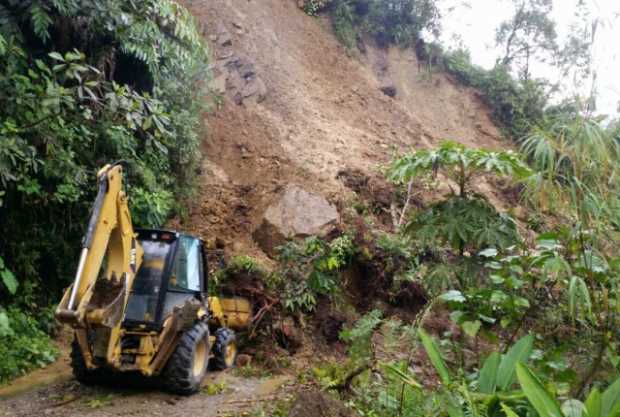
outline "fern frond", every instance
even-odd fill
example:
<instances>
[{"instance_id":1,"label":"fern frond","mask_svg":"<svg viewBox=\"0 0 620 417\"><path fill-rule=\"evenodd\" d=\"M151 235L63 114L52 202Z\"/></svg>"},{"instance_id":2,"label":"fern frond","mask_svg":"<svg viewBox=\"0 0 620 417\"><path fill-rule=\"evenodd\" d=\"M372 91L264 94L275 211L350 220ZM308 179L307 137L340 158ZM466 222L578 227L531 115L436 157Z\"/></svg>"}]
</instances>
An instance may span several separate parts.
<instances>
[{"instance_id":1,"label":"fern frond","mask_svg":"<svg viewBox=\"0 0 620 417\"><path fill-rule=\"evenodd\" d=\"M30 18L32 26L34 32L43 42L47 42L50 38L49 28L52 23L52 19L42 5L40 1L35 3L33 3L29 9Z\"/></svg>"}]
</instances>

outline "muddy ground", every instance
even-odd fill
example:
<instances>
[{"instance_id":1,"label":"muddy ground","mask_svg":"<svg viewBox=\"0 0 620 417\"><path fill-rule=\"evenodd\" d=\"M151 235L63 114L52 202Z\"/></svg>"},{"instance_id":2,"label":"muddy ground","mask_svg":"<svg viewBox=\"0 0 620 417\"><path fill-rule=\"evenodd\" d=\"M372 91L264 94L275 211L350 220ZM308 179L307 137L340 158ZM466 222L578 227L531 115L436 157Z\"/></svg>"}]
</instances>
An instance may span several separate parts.
<instances>
[{"instance_id":1,"label":"muddy ground","mask_svg":"<svg viewBox=\"0 0 620 417\"><path fill-rule=\"evenodd\" d=\"M211 417L220 416L238 416L242 413L262 410L278 399L287 400L300 388L292 386L293 376L284 374L274 376L252 377L240 375L241 371L229 370L222 372L214 372L204 380L202 392L189 397L181 397L165 393L156 387L149 387L147 383L119 384L115 386L88 387L80 384L72 378L41 387L14 397L0 398L0 417L30 417L51 416L66 417L91 416L95 417L122 416L164 416L168 417L195 416Z\"/></svg>"}]
</instances>

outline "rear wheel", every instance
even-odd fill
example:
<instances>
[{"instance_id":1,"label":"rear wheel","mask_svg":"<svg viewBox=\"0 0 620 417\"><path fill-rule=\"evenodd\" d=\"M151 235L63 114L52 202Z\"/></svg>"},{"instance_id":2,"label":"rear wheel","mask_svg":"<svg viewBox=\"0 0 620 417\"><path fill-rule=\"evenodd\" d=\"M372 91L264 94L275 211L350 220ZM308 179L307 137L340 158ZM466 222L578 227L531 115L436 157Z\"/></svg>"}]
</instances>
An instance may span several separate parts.
<instances>
[{"instance_id":1,"label":"rear wheel","mask_svg":"<svg viewBox=\"0 0 620 417\"><path fill-rule=\"evenodd\" d=\"M215 343L213 349L214 356L212 360L212 369L221 370L233 367L235 363L237 354L236 337L234 331L228 328L223 327L216 330L215 335Z\"/></svg>"},{"instance_id":2,"label":"rear wheel","mask_svg":"<svg viewBox=\"0 0 620 417\"><path fill-rule=\"evenodd\" d=\"M178 394L185 395L189 395L198 391L206 373L209 353L209 334L208 327L204 322L199 322L183 334L179 340L176 348L168 361L163 373L166 389Z\"/></svg>"}]
</instances>

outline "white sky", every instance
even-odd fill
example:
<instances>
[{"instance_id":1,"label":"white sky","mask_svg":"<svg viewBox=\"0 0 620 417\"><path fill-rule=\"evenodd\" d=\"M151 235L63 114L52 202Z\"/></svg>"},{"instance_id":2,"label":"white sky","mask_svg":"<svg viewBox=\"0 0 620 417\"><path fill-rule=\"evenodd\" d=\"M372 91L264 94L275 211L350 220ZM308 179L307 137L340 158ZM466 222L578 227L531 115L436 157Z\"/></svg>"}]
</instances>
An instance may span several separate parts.
<instances>
[{"instance_id":1,"label":"white sky","mask_svg":"<svg viewBox=\"0 0 620 417\"><path fill-rule=\"evenodd\" d=\"M442 6L444 12L442 24L443 28L442 41L445 45L454 44L453 35L459 35L464 45L470 50L473 62L486 68L491 68L501 53L494 45L495 31L500 22L510 17L514 10L511 0L444 0ZM595 69L598 75L597 88L598 92L597 103L598 112L606 115L618 116L617 110L620 99L620 0L586 0L590 7L592 18L599 18L600 22L597 31L594 56ZM557 24L557 31L561 42L569 29L569 25L575 20L574 16L577 0L553 0L554 6L553 17ZM532 68L533 77L558 78L546 65L538 65ZM566 95L571 95L571 91L566 91Z\"/></svg>"}]
</instances>

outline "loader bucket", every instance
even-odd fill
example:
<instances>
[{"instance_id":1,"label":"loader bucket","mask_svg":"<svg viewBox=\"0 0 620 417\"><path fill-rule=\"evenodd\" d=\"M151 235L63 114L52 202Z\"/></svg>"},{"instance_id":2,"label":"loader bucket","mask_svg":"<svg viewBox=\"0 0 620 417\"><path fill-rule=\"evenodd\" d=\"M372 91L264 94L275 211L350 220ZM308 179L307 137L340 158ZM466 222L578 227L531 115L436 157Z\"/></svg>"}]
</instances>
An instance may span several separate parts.
<instances>
[{"instance_id":1,"label":"loader bucket","mask_svg":"<svg viewBox=\"0 0 620 417\"><path fill-rule=\"evenodd\" d=\"M101 278L96 281L93 295L87 308L87 315L88 321L91 325L112 328L116 326L121 320L123 315L126 295L126 278L124 275L121 280Z\"/></svg>"}]
</instances>

